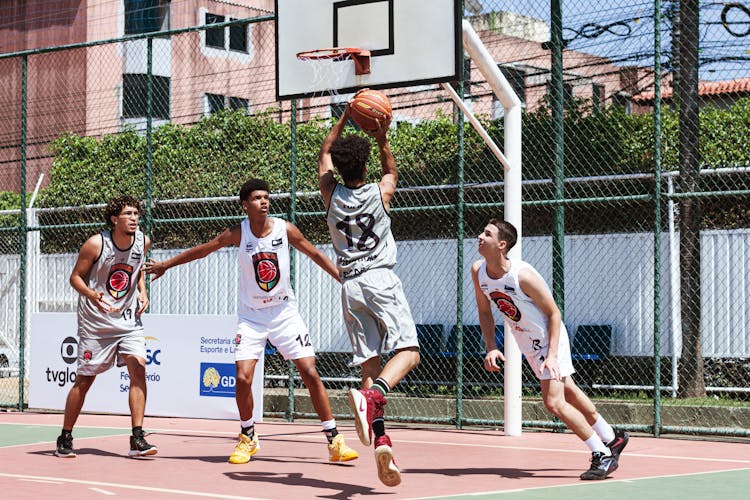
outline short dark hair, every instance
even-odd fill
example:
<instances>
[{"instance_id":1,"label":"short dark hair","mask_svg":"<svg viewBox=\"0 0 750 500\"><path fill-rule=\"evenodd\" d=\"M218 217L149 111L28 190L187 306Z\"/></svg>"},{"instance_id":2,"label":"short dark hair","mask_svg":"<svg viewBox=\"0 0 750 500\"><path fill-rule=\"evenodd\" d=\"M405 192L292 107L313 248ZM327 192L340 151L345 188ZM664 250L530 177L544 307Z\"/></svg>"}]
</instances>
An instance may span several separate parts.
<instances>
[{"instance_id":1,"label":"short dark hair","mask_svg":"<svg viewBox=\"0 0 750 500\"><path fill-rule=\"evenodd\" d=\"M498 241L505 241L508 243L507 250L510 250L516 244L517 240L517 231L515 227L509 222L499 219L493 218L488 222L498 228Z\"/></svg>"},{"instance_id":2,"label":"short dark hair","mask_svg":"<svg viewBox=\"0 0 750 500\"><path fill-rule=\"evenodd\" d=\"M142 211L140 201L133 197L128 195L118 197L114 197L108 201L103 214L104 220L107 225L112 225L111 217L119 215L125 207L133 207L137 209L139 213Z\"/></svg>"},{"instance_id":3,"label":"short dark hair","mask_svg":"<svg viewBox=\"0 0 750 500\"><path fill-rule=\"evenodd\" d=\"M350 135L346 137L336 139L331 146L330 151L332 162L344 181L345 182L364 180L365 174L365 167L369 158L370 154L371 145L369 140L359 136L354 135Z\"/></svg>"},{"instance_id":4,"label":"short dark hair","mask_svg":"<svg viewBox=\"0 0 750 500\"><path fill-rule=\"evenodd\" d=\"M252 178L247 181L241 186L239 194L239 199L240 203L247 201L253 191L262 190L270 193L270 187L267 181L260 179L256 178Z\"/></svg>"}]
</instances>

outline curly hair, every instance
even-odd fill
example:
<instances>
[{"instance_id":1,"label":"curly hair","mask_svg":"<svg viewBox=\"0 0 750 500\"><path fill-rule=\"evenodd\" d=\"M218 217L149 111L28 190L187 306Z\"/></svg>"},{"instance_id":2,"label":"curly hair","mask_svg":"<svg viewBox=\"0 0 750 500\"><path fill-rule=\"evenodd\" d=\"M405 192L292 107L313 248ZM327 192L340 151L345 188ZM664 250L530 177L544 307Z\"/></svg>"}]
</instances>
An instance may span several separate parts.
<instances>
[{"instance_id":1,"label":"curly hair","mask_svg":"<svg viewBox=\"0 0 750 500\"><path fill-rule=\"evenodd\" d=\"M109 200L104 211L103 216L105 223L111 226L112 224L111 217L119 216L125 207L133 207L137 209L139 213L143 210L142 209L140 201L133 197L125 194L124 196L116 197Z\"/></svg>"},{"instance_id":2,"label":"curly hair","mask_svg":"<svg viewBox=\"0 0 750 500\"><path fill-rule=\"evenodd\" d=\"M253 191L260 190L265 191L270 193L270 187L267 181L260 179L256 178L252 178L247 181L241 186L239 194L239 199L240 203L247 201Z\"/></svg>"},{"instance_id":3,"label":"curly hair","mask_svg":"<svg viewBox=\"0 0 750 500\"><path fill-rule=\"evenodd\" d=\"M359 136L351 135L346 137L336 139L331 146L330 151L332 161L342 178L344 182L364 180L365 174L365 167L370 155L371 146L369 140Z\"/></svg>"}]
</instances>

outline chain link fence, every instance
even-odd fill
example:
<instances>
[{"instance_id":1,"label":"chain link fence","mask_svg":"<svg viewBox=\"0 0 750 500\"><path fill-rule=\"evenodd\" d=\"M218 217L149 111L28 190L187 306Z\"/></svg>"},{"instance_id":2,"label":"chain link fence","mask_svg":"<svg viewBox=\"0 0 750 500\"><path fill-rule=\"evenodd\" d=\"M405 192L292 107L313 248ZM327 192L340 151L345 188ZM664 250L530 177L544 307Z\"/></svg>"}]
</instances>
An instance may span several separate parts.
<instances>
[{"instance_id":1,"label":"chain link fence","mask_svg":"<svg viewBox=\"0 0 750 500\"><path fill-rule=\"evenodd\" d=\"M745 139L750 119L750 76L745 48L750 28L750 12L744 3L647 2L507 2L466 0L464 13L523 103L523 258L534 265L551 286L572 340L577 380L610 422L631 430L747 436L750 420L747 383L750 376L750 258L750 149ZM306 237L333 258L317 181L317 150L342 106L324 97L275 102L275 33L272 2L126 2L121 24L90 16L101 37L65 47L5 45L0 58L0 108L5 119L0 127L0 405L23 409L29 389L23 386L29 316L38 311L74 311L77 298L67 280L82 242L101 228L101 204L114 195L131 194L146 201L142 228L153 237L152 257L161 260L211 238L244 217L236 198L240 185L250 177L264 177L272 187L272 213L295 223ZM389 140L399 168L399 188L392 204L393 229L399 251L398 268L420 335L423 362L392 392L388 418L413 422L500 425L503 418L503 374L487 374L481 365L484 353L469 267L478 257L475 238L490 217L503 217L503 168L439 85L388 89L395 113ZM338 417L345 417L344 389L358 385L359 371L348 367L350 345L343 324L337 284L305 256L294 258L294 282L301 309L319 353L318 364ZM151 287L151 314L235 314L236 308L237 259L229 249L171 271ZM314 417L303 386L289 363L270 351L266 359L267 416ZM503 144L502 108L473 62L466 58L463 81L453 83L496 143ZM559 427L541 405L538 382L524 363L524 423L532 426ZM369 180L376 181L380 162L373 150ZM102 12L115 12L120 2L101 2ZM498 340L503 335L502 320L496 314Z\"/></svg>"}]
</instances>

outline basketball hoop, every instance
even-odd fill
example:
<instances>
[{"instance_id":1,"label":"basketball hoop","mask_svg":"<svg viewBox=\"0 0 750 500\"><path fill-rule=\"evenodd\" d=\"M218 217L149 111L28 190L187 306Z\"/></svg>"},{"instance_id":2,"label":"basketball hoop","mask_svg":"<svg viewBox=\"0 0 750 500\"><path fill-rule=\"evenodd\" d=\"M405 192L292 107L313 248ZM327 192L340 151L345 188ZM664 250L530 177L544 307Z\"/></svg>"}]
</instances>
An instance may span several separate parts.
<instances>
[{"instance_id":1,"label":"basketball hoop","mask_svg":"<svg viewBox=\"0 0 750 500\"><path fill-rule=\"evenodd\" d=\"M355 75L370 74L370 51L364 50L357 48L345 48L335 47L331 48L316 49L295 54L299 60L306 61L318 61L329 60L333 62L352 59L354 61L355 69Z\"/></svg>"},{"instance_id":2,"label":"basketball hoop","mask_svg":"<svg viewBox=\"0 0 750 500\"><path fill-rule=\"evenodd\" d=\"M300 52L296 54L297 59L310 68L311 78L310 87L318 90L314 92L313 97L321 97L328 96L336 98L339 89L354 86L358 87L362 85L361 79L370 73L370 51L363 50L356 48L345 48L333 47ZM354 66L353 70L355 82L352 82L352 62Z\"/></svg>"}]
</instances>

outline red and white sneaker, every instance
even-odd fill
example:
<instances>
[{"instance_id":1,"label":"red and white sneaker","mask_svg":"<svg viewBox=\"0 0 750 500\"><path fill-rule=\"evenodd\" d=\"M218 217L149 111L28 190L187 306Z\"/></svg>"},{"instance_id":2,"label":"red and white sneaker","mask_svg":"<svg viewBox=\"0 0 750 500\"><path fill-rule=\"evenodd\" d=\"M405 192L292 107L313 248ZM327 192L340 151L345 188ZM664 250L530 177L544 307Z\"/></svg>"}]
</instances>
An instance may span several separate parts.
<instances>
[{"instance_id":1,"label":"red and white sneaker","mask_svg":"<svg viewBox=\"0 0 750 500\"><path fill-rule=\"evenodd\" d=\"M348 398L349 405L354 415L354 420L358 436L363 445L368 446L372 443L372 430L371 425L374 418L383 417L383 406L388 403L380 391L373 389L349 389Z\"/></svg>"},{"instance_id":2,"label":"red and white sneaker","mask_svg":"<svg viewBox=\"0 0 750 500\"><path fill-rule=\"evenodd\" d=\"M391 487L395 487L401 483L401 475L393 457L392 444L390 439L387 435L383 435L375 438L375 455L378 471L379 478L384 485Z\"/></svg>"}]
</instances>

